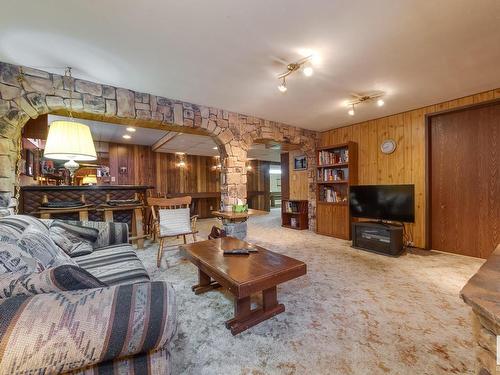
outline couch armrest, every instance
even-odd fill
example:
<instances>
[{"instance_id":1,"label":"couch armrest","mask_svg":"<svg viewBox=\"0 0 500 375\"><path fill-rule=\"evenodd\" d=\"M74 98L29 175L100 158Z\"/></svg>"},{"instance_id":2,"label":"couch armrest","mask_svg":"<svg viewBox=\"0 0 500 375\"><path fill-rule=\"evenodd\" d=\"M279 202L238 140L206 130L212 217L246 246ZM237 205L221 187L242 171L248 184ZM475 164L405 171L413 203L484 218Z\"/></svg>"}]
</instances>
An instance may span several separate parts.
<instances>
[{"instance_id":1,"label":"couch armrest","mask_svg":"<svg viewBox=\"0 0 500 375\"><path fill-rule=\"evenodd\" d=\"M94 244L94 248L97 249L103 247L125 243L129 243L129 233L128 224L124 223L107 222L97 221L78 221L74 222L69 222L78 225L91 227L99 230L99 234L97 239Z\"/></svg>"},{"instance_id":2,"label":"couch armrest","mask_svg":"<svg viewBox=\"0 0 500 375\"><path fill-rule=\"evenodd\" d=\"M62 220L62 221L70 224L84 226L94 228L99 230L98 238L94 246L95 249L103 247L125 243L129 243L129 233L128 224L123 223L96 221L84 221ZM54 219L42 219L42 222L49 228Z\"/></svg>"},{"instance_id":3,"label":"couch armrest","mask_svg":"<svg viewBox=\"0 0 500 375\"><path fill-rule=\"evenodd\" d=\"M61 292L31 296L17 296L0 301L0 362L0 374L23 373L63 373L99 363L164 348L172 339L176 330L176 306L173 288L164 282L121 285L113 287Z\"/></svg>"},{"instance_id":4,"label":"couch armrest","mask_svg":"<svg viewBox=\"0 0 500 375\"><path fill-rule=\"evenodd\" d=\"M102 247L126 243L130 242L129 241L129 231L128 224L124 223L98 222L82 222L82 226L83 225L91 226L99 230L99 235L97 240L95 244L94 243L94 248L100 248Z\"/></svg>"}]
</instances>

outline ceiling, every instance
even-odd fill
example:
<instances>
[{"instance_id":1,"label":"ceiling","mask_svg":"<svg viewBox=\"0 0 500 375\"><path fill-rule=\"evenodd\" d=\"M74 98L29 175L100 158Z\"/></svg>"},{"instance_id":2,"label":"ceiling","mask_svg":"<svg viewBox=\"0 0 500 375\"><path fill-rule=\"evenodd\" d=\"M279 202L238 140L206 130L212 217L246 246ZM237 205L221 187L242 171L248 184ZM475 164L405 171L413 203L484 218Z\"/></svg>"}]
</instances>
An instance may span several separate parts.
<instances>
[{"instance_id":1,"label":"ceiling","mask_svg":"<svg viewBox=\"0 0 500 375\"><path fill-rule=\"evenodd\" d=\"M0 60L61 73L65 66L72 66L76 77L257 116L315 130L324 130L475 93L500 86L500 0L448 0L432 1L398 0L357 1L345 0L307 0L242 1L224 0L143 1L119 0L74 2L62 0L18 0L3 1L0 16ZM319 58L313 77L306 78L299 72L290 77L286 95L278 92L276 75L283 71L287 62L292 62L313 51ZM344 104L351 94L375 91L386 91L385 106L380 108L372 103L359 105L354 116L349 116Z\"/></svg>"},{"instance_id":2,"label":"ceiling","mask_svg":"<svg viewBox=\"0 0 500 375\"><path fill-rule=\"evenodd\" d=\"M99 142L105 142L140 145L147 146L152 146L168 134L170 140L154 151L167 153L184 152L191 155L215 156L220 154L212 138L208 136L171 132L147 128L135 128L136 132L127 132L127 126L103 122L84 119L78 119L78 122L89 125L94 141ZM277 162L280 162L280 149L279 145L267 146L263 144L253 144L247 155L249 159L254 159ZM49 124L57 120L68 120L68 117L49 115L48 120ZM124 134L131 135L130 139L123 139Z\"/></svg>"}]
</instances>

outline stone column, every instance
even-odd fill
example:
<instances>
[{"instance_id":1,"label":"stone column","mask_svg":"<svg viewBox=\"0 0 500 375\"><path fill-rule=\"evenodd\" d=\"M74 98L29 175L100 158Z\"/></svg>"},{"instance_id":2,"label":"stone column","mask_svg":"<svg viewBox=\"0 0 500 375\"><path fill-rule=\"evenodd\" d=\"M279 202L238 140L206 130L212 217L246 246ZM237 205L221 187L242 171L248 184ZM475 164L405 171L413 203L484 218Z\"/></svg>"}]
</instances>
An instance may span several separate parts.
<instances>
[{"instance_id":1,"label":"stone column","mask_svg":"<svg viewBox=\"0 0 500 375\"><path fill-rule=\"evenodd\" d=\"M238 199L239 199L246 203L247 191L247 185L246 187L247 180L246 161L247 151L241 148L232 147L228 155L221 157L222 170L221 171L221 199L225 206L230 206L237 203Z\"/></svg>"},{"instance_id":2,"label":"stone column","mask_svg":"<svg viewBox=\"0 0 500 375\"><path fill-rule=\"evenodd\" d=\"M8 215L12 213L12 209L11 208L14 202L12 198L14 193L15 181L15 169L17 157L17 143L13 140L3 137L0 133L0 217Z\"/></svg>"}]
</instances>

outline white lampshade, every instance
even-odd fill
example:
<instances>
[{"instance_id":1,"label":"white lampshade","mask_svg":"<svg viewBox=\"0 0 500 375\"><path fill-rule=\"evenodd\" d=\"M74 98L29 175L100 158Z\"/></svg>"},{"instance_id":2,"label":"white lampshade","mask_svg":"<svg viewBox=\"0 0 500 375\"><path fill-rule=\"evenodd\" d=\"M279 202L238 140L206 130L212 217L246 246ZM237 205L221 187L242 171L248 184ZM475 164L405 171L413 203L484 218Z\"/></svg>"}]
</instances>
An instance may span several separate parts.
<instances>
[{"instance_id":1,"label":"white lampshade","mask_svg":"<svg viewBox=\"0 0 500 375\"><path fill-rule=\"evenodd\" d=\"M96 151L90 130L88 126L80 123L69 121L53 121L50 126L44 153L45 158L60 160L66 160L89 161L97 159Z\"/></svg>"}]
</instances>

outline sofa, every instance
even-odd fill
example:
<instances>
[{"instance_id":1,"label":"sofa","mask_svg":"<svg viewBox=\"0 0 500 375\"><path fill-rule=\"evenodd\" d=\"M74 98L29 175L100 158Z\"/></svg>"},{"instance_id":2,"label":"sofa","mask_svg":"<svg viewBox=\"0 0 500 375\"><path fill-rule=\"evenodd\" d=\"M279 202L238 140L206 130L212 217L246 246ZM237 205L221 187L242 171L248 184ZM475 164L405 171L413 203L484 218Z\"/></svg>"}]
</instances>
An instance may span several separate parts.
<instances>
[{"instance_id":1,"label":"sofa","mask_svg":"<svg viewBox=\"0 0 500 375\"><path fill-rule=\"evenodd\" d=\"M165 282L151 282L145 268L128 241L128 229L126 224L97 222L64 222L39 219L21 214L0 218L0 375L7 374L171 374L169 344L176 333L176 307L174 290ZM76 235L82 240L75 241Z\"/></svg>"}]
</instances>

